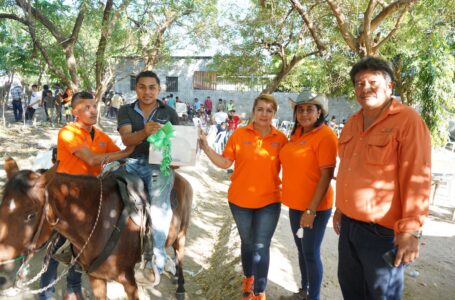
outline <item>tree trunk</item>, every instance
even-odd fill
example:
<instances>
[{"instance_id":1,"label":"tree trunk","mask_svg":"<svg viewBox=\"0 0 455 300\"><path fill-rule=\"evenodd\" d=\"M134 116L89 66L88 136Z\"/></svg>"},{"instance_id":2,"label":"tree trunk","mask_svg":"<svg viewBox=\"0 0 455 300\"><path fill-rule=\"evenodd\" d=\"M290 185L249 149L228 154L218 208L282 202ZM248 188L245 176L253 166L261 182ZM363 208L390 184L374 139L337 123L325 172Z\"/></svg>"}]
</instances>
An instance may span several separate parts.
<instances>
[{"instance_id":1,"label":"tree trunk","mask_svg":"<svg viewBox=\"0 0 455 300\"><path fill-rule=\"evenodd\" d=\"M284 65L282 62L282 66L280 71L266 87L261 93L262 94L272 94L277 88L281 82L289 73L304 57L298 56L294 56L290 63L288 65Z\"/></svg>"},{"instance_id":2,"label":"tree trunk","mask_svg":"<svg viewBox=\"0 0 455 300\"><path fill-rule=\"evenodd\" d=\"M9 100L9 95L11 88L12 83L14 78L14 71L8 74L8 80L5 84L6 89L5 90L6 96L7 97L3 98L2 105L2 119L3 127L6 127L6 123L5 112L7 108L8 98Z\"/></svg>"}]
</instances>

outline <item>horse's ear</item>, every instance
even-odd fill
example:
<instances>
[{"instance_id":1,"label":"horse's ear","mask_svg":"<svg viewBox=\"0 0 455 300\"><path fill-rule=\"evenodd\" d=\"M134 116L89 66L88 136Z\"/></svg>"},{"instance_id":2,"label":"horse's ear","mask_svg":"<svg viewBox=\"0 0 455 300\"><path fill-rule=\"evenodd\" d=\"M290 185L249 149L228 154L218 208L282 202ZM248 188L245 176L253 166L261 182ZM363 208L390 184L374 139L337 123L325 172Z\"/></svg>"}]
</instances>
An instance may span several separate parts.
<instances>
[{"instance_id":1,"label":"horse's ear","mask_svg":"<svg viewBox=\"0 0 455 300\"><path fill-rule=\"evenodd\" d=\"M55 175L57 171L57 166L58 168L59 161L57 161L51 168L44 173L42 174L37 183L40 187L44 187Z\"/></svg>"},{"instance_id":2,"label":"horse's ear","mask_svg":"<svg viewBox=\"0 0 455 300\"><path fill-rule=\"evenodd\" d=\"M5 159L4 165L4 169L7 175L7 178L10 179L19 171L19 168L16 162L12 157L9 157Z\"/></svg>"}]
</instances>

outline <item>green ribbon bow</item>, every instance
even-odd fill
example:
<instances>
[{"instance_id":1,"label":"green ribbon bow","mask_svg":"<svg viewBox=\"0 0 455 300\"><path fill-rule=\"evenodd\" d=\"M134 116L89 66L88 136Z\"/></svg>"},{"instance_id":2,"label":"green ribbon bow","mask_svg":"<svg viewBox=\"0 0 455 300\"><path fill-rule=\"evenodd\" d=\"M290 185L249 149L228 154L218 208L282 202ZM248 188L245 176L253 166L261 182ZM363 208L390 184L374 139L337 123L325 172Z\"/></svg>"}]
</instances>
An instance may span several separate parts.
<instances>
[{"instance_id":1,"label":"green ribbon bow","mask_svg":"<svg viewBox=\"0 0 455 300\"><path fill-rule=\"evenodd\" d=\"M152 144L155 150L161 151L162 155L162 159L161 163L160 168L161 173L165 176L170 176L170 164L172 160L171 153L171 140L174 136L174 129L171 123L168 122L160 128L157 132L151 135L147 139L147 141Z\"/></svg>"}]
</instances>

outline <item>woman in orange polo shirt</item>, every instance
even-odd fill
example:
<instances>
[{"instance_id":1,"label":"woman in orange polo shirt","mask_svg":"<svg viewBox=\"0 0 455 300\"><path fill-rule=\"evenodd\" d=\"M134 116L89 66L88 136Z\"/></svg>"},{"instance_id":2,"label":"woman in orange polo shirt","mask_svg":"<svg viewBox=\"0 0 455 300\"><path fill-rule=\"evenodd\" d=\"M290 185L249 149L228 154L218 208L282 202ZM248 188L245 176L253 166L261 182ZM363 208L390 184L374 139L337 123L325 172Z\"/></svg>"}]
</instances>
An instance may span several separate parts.
<instances>
[{"instance_id":1,"label":"woman in orange polo shirt","mask_svg":"<svg viewBox=\"0 0 455 300\"><path fill-rule=\"evenodd\" d=\"M229 205L238 229L241 240L241 258L244 275L242 296L242 300L264 299L269 265L269 251L271 239L276 228L280 213L281 206L280 201L280 186L281 182L279 177L280 167L278 156L281 149L287 142L286 136L272 126L272 120L277 110L277 103L274 97L263 93L255 99L252 112L254 119L249 125L236 129L230 137L222 155L217 154L214 150L210 148L204 135L200 135L200 145L211 161L220 168L227 169L235 162L228 194Z\"/></svg>"},{"instance_id":2,"label":"woman in orange polo shirt","mask_svg":"<svg viewBox=\"0 0 455 300\"><path fill-rule=\"evenodd\" d=\"M291 134L290 142L285 145L279 155L283 169L283 184L282 203L289 207L289 215L290 223L298 253L302 288L295 294L288 296L283 296L279 299L290 300L308 299L318 300L322 280L323 268L320 256L320 248L327 223L330 217L333 203L333 191L330 185L336 163L337 147L337 138L333 130L323 123L328 113L327 108L327 98L322 94L305 96L306 92L302 92L296 102L290 101L294 114L295 125Z\"/></svg>"}]
</instances>

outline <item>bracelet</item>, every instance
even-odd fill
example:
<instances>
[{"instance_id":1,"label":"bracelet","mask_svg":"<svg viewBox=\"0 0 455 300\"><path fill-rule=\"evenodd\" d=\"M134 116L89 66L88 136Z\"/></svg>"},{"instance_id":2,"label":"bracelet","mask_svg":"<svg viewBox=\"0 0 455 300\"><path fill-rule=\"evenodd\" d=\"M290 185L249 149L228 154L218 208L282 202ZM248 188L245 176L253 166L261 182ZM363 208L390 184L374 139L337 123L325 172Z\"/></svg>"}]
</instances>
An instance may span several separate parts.
<instances>
[{"instance_id":1,"label":"bracelet","mask_svg":"<svg viewBox=\"0 0 455 300\"><path fill-rule=\"evenodd\" d=\"M314 211L310 209L306 209L304 212L304 214L311 215L317 216L316 215L316 211Z\"/></svg>"}]
</instances>

